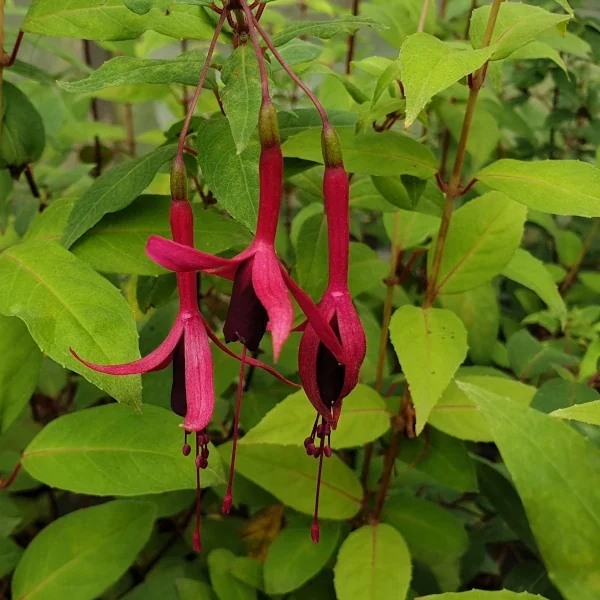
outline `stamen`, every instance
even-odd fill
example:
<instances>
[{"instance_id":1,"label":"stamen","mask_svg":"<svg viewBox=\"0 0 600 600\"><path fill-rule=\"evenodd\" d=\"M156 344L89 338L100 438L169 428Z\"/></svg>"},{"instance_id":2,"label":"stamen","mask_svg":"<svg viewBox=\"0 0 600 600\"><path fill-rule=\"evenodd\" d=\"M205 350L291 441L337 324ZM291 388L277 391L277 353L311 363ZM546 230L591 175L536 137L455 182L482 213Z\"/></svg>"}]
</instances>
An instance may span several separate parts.
<instances>
[{"instance_id":1,"label":"stamen","mask_svg":"<svg viewBox=\"0 0 600 600\"><path fill-rule=\"evenodd\" d=\"M315 506L313 521L311 528L311 537L314 543L318 543L320 530L319 529L318 515L320 491L324 451L324 436L322 436L320 440L320 445L317 451L318 452L319 462L316 491Z\"/></svg>"},{"instance_id":2,"label":"stamen","mask_svg":"<svg viewBox=\"0 0 600 600\"><path fill-rule=\"evenodd\" d=\"M202 548L200 536L201 518L201 499L200 476L200 468L198 465L198 460L200 448L200 440L201 434L197 433L196 436L196 522L193 537L193 547L196 552L201 552Z\"/></svg>"},{"instance_id":3,"label":"stamen","mask_svg":"<svg viewBox=\"0 0 600 600\"><path fill-rule=\"evenodd\" d=\"M240 413L243 394L244 382L244 375L245 369L247 348L244 345L243 348L240 365L235 416L234 419L233 442L229 476L227 491L223 500L222 509L222 514L229 514L232 506L232 491L235 469L235 462L236 456Z\"/></svg>"},{"instance_id":4,"label":"stamen","mask_svg":"<svg viewBox=\"0 0 600 600\"><path fill-rule=\"evenodd\" d=\"M188 456L191 452L191 447L187 441L188 433L186 430L184 433L184 444L182 448L182 452L184 456Z\"/></svg>"},{"instance_id":5,"label":"stamen","mask_svg":"<svg viewBox=\"0 0 600 600\"><path fill-rule=\"evenodd\" d=\"M316 432L318 426L319 414L317 414L310 436L304 440L304 445L308 456L314 456L316 451L315 444L314 444Z\"/></svg>"}]
</instances>

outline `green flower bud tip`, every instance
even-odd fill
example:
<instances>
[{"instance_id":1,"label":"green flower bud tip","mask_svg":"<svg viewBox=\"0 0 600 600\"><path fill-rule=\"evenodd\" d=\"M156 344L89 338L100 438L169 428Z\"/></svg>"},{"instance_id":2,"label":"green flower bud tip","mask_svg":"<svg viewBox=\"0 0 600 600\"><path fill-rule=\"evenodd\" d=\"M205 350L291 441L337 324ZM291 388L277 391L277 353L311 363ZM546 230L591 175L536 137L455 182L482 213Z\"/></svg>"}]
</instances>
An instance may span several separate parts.
<instances>
[{"instance_id":1,"label":"green flower bud tip","mask_svg":"<svg viewBox=\"0 0 600 600\"><path fill-rule=\"evenodd\" d=\"M259 115L259 122L258 126L260 142L262 147L268 147L280 143L280 138L276 110L271 101L262 103Z\"/></svg>"},{"instance_id":2,"label":"green flower bud tip","mask_svg":"<svg viewBox=\"0 0 600 600\"><path fill-rule=\"evenodd\" d=\"M176 156L171 167L170 179L171 197L173 201L187 201L187 177L186 170L183 158L180 156Z\"/></svg>"},{"instance_id":3,"label":"green flower bud tip","mask_svg":"<svg viewBox=\"0 0 600 600\"><path fill-rule=\"evenodd\" d=\"M322 134L322 150L325 167L334 167L343 165L343 157L341 143L338 135L334 128L329 124L324 126Z\"/></svg>"}]
</instances>

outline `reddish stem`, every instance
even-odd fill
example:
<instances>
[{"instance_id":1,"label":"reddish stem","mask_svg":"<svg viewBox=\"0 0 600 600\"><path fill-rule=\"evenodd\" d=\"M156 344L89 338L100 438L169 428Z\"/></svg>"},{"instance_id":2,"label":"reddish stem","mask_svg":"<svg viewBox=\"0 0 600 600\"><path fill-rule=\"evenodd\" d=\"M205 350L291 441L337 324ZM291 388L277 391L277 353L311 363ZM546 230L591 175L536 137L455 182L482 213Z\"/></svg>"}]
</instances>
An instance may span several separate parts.
<instances>
[{"instance_id":1,"label":"reddish stem","mask_svg":"<svg viewBox=\"0 0 600 600\"><path fill-rule=\"evenodd\" d=\"M9 476L8 479L4 480L0 477L0 489L7 489L13 484L21 469L22 465L20 461L15 465L13 470Z\"/></svg>"},{"instance_id":2,"label":"reddish stem","mask_svg":"<svg viewBox=\"0 0 600 600\"><path fill-rule=\"evenodd\" d=\"M10 67L14 64L21 45L24 34L24 32L20 29L17 36L12 52L8 61L3 67Z\"/></svg>"},{"instance_id":3,"label":"reddish stem","mask_svg":"<svg viewBox=\"0 0 600 600\"><path fill-rule=\"evenodd\" d=\"M211 61L216 45L219 36L228 12L226 9L221 12L219 20L209 47L205 62L203 66L199 81L194 92L194 94L190 102L189 107L180 136L177 152L177 156L182 157L185 144L185 141L192 117L198 101Z\"/></svg>"},{"instance_id":4,"label":"reddish stem","mask_svg":"<svg viewBox=\"0 0 600 600\"><path fill-rule=\"evenodd\" d=\"M222 510L223 514L229 514L232 504L232 494L235 469L235 465L239 428L239 423L244 387L244 379L246 360L246 356L247 348L243 346L238 385L233 434L233 443L229 476L227 491L223 501Z\"/></svg>"}]
</instances>

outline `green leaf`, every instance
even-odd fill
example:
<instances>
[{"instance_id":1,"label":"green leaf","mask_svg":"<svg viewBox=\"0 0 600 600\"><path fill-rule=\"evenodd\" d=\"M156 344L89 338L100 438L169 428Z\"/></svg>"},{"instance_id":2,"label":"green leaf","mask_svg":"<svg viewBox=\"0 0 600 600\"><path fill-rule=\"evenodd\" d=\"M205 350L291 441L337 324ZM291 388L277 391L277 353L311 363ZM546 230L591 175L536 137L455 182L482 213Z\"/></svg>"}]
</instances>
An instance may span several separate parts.
<instances>
[{"instance_id":1,"label":"green leaf","mask_svg":"<svg viewBox=\"0 0 600 600\"><path fill-rule=\"evenodd\" d=\"M449 435L468 441L491 442L493 439L485 420L477 410L473 403L457 384L460 382L472 384L525 406L530 404L536 392L535 387L504 377L496 377L485 375L464 375L460 374L446 389L440 400L433 409L429 420L430 424Z\"/></svg>"},{"instance_id":2,"label":"green leaf","mask_svg":"<svg viewBox=\"0 0 600 600\"><path fill-rule=\"evenodd\" d=\"M542 344L526 330L520 330L509 337L507 344L508 356L511 368L521 381L532 379L553 369L554 365L569 366L576 365L579 360L575 357L564 353L548 345Z\"/></svg>"},{"instance_id":3,"label":"green leaf","mask_svg":"<svg viewBox=\"0 0 600 600\"><path fill-rule=\"evenodd\" d=\"M298 108L291 112L280 111L278 114L278 121L281 139L284 142L287 138L307 130L314 129L321 131L322 127L322 122L319 114L317 110L313 108ZM337 128L351 127L356 124L358 117L356 113L338 110L328 110L328 116L333 126Z\"/></svg>"},{"instance_id":4,"label":"green leaf","mask_svg":"<svg viewBox=\"0 0 600 600\"><path fill-rule=\"evenodd\" d=\"M238 156L245 149L251 137L255 133L261 104L261 82L257 59L251 45L245 44L238 47L223 65L221 72L221 78L224 84L221 94L222 101L235 143Z\"/></svg>"},{"instance_id":5,"label":"green leaf","mask_svg":"<svg viewBox=\"0 0 600 600\"><path fill-rule=\"evenodd\" d=\"M424 427L431 411L467 354L467 333L462 322L455 314L447 310L430 308L427 309L406 305L399 308L392 317L389 328L392 342L409 386L416 413L416 430L419 435Z\"/></svg>"},{"instance_id":6,"label":"green leaf","mask_svg":"<svg viewBox=\"0 0 600 600\"><path fill-rule=\"evenodd\" d=\"M513 52L533 41L548 29L555 27L570 20L570 15L551 13L539 7L527 5L517 2L510 2L501 4L491 40L491 44L496 48L491 60L498 60L506 58ZM472 13L469 34L474 48L481 48L485 30L489 19L491 5L476 8Z\"/></svg>"},{"instance_id":7,"label":"green leaf","mask_svg":"<svg viewBox=\"0 0 600 600\"><path fill-rule=\"evenodd\" d=\"M62 245L68 248L86 232L98 222L105 214L119 211L133 202L145 189L152 181L160 167L175 156L176 148L174 144L157 149L135 159L120 164L101 175L75 204L71 212L61 240Z\"/></svg>"},{"instance_id":8,"label":"green leaf","mask_svg":"<svg viewBox=\"0 0 600 600\"><path fill-rule=\"evenodd\" d=\"M178 596L178 600L214 600L215 596L209 585L201 581L185 578L175 579L175 584Z\"/></svg>"},{"instance_id":9,"label":"green leaf","mask_svg":"<svg viewBox=\"0 0 600 600\"><path fill-rule=\"evenodd\" d=\"M10 538L6 537L0 537L0 577L4 578L6 576L11 573L19 561L23 553L23 549Z\"/></svg>"},{"instance_id":10,"label":"green leaf","mask_svg":"<svg viewBox=\"0 0 600 600\"><path fill-rule=\"evenodd\" d=\"M82 94L92 94L105 89L134 84L183 84L196 86L204 56L196 51L184 53L173 59L145 59L127 56L118 56L105 62L87 77L77 81L58 81L59 86L67 92Z\"/></svg>"},{"instance_id":11,"label":"green leaf","mask_svg":"<svg viewBox=\"0 0 600 600\"><path fill-rule=\"evenodd\" d=\"M500 320L500 313L496 291L490 283L462 293L449 295L439 295L438 299L442 307L451 310L461 319L467 330L467 338L469 349L468 354L474 364L490 364L498 335Z\"/></svg>"},{"instance_id":12,"label":"green leaf","mask_svg":"<svg viewBox=\"0 0 600 600\"><path fill-rule=\"evenodd\" d=\"M27 97L19 88L7 81L3 82L1 135L0 140L0 170L9 166L19 173L29 164L37 161L42 155L45 145L45 133L43 121L39 113Z\"/></svg>"},{"instance_id":13,"label":"green leaf","mask_svg":"<svg viewBox=\"0 0 600 600\"><path fill-rule=\"evenodd\" d=\"M382 515L382 520L391 525L400 532L407 544L412 558L429 566L443 588L457 588L459 584L460 558L468 548L469 542L464 526L451 512L431 502L419 498L396 496L386 501ZM454 574L448 578L448 572Z\"/></svg>"},{"instance_id":14,"label":"green leaf","mask_svg":"<svg viewBox=\"0 0 600 600\"><path fill-rule=\"evenodd\" d=\"M542 262L520 247L516 251L502 272L504 276L534 291L548 306L557 316L562 317L566 314L566 306L549 271L545 267Z\"/></svg>"},{"instance_id":15,"label":"green leaf","mask_svg":"<svg viewBox=\"0 0 600 600\"><path fill-rule=\"evenodd\" d=\"M91 600L101 594L122 575L134 561L150 536L155 517L154 507L148 503L120 500L89 508L77 510L51 523L40 532L27 548L15 572L12 583L12 593L14 598L33 600L56 600L63 599L68 588L71 600Z\"/></svg>"},{"instance_id":16,"label":"green leaf","mask_svg":"<svg viewBox=\"0 0 600 600\"><path fill-rule=\"evenodd\" d=\"M402 82L404 86L407 103L406 116L406 127L410 126L417 118L419 114L433 96L480 68L490 57L494 51L493 46L478 50L463 50L447 44L433 36L426 33L415 33L407 38L402 46L400 60L402 67Z\"/></svg>"},{"instance_id":17,"label":"green leaf","mask_svg":"<svg viewBox=\"0 0 600 600\"><path fill-rule=\"evenodd\" d=\"M159 235L171 239L171 235L168 218L170 198L163 196L142 196L131 205L118 213L105 215L103 219L80 238L71 249L74 254L101 272L122 273L129 273L141 275L159 275L167 272L148 258L145 252L146 241L150 235ZM217 254L234 247L245 247L251 240L250 232L241 224L214 211L204 209L201 205L193 204L195 248L213 254Z\"/></svg>"},{"instance_id":18,"label":"green leaf","mask_svg":"<svg viewBox=\"0 0 600 600\"><path fill-rule=\"evenodd\" d=\"M514 52L511 56L511 60L524 60L547 59L551 60L556 64L568 75L567 67L559 52L546 43L541 41L533 41Z\"/></svg>"},{"instance_id":19,"label":"green leaf","mask_svg":"<svg viewBox=\"0 0 600 600\"><path fill-rule=\"evenodd\" d=\"M384 401L376 391L360 383L344 400L342 414L337 428L332 435L332 444L334 448L359 447L380 437L390 428L390 414ZM315 417L315 410L308 400L304 391L300 390L288 396L267 413L260 423L247 433L241 440L240 444L272 444L302 446L304 440L312 428Z\"/></svg>"},{"instance_id":20,"label":"green leaf","mask_svg":"<svg viewBox=\"0 0 600 600\"><path fill-rule=\"evenodd\" d=\"M600 580L597 576L600 568L600 453L588 440L558 420L534 410L522 407L513 402L502 402L496 395L467 384L461 384L463 389L477 405L487 421L496 443L509 470L525 507L530 524L551 579L568 600L592 600L600 595Z\"/></svg>"},{"instance_id":21,"label":"green leaf","mask_svg":"<svg viewBox=\"0 0 600 600\"><path fill-rule=\"evenodd\" d=\"M356 530L349 535L341 546L334 571L335 575L334 583L338 600L373 600L382 598L403 600L407 593L411 578L411 565L409 552L403 537L391 525L381 524L367 525Z\"/></svg>"},{"instance_id":22,"label":"green leaf","mask_svg":"<svg viewBox=\"0 0 600 600\"><path fill-rule=\"evenodd\" d=\"M453 592L424 596L417 599L420 600L547 600L540 596L531 594L524 592L518 593L506 590L496 591L488 591L472 590L464 592Z\"/></svg>"},{"instance_id":23,"label":"green leaf","mask_svg":"<svg viewBox=\"0 0 600 600\"><path fill-rule=\"evenodd\" d=\"M389 131L381 133L371 132L355 135L353 128L342 127L338 129L344 155L344 164L348 172L385 176L396 176L402 174L410 174L423 179L433 176L437 170L436 160L428 148L409 137L400 133ZM282 146L284 157L300 158L323 164L320 129L311 129L289 138Z\"/></svg>"},{"instance_id":24,"label":"green leaf","mask_svg":"<svg viewBox=\"0 0 600 600\"><path fill-rule=\"evenodd\" d=\"M400 210L392 214L385 214L383 220L388 237L392 242L395 235L396 239L396 247L400 250L406 250L422 244L427 238L432 237L434 233L438 231L440 223L439 217L414 211Z\"/></svg>"},{"instance_id":25,"label":"green leaf","mask_svg":"<svg viewBox=\"0 0 600 600\"><path fill-rule=\"evenodd\" d=\"M121 405L114 404L84 410L63 416L49 424L29 445L22 456L23 467L34 477L50 486L85 494L132 496L195 488L195 469L193 458L183 456L181 452L182 439L181 418L170 411L150 405L144 406L143 415ZM223 482L221 464L217 452L212 450L208 469L202 472L202 486L207 487Z\"/></svg>"},{"instance_id":26,"label":"green leaf","mask_svg":"<svg viewBox=\"0 0 600 600\"><path fill-rule=\"evenodd\" d=\"M120 293L112 284L55 242L31 241L8 248L0 256L0 312L6 315L14 315L23 320L40 349L61 365L79 373L119 401L138 408L141 403L141 381L138 375L116 377L95 372L76 360L69 351L70 346L87 360L107 364L118 364L139 358L137 330L131 309Z\"/></svg>"},{"instance_id":27,"label":"green leaf","mask_svg":"<svg viewBox=\"0 0 600 600\"><path fill-rule=\"evenodd\" d=\"M302 39L292 39L278 49L279 54L289 66L300 65L304 63L309 63L318 59L323 51L322 47ZM283 70L281 66L273 56L271 59L271 68L272 72L277 72ZM271 57L272 53L268 50L267 54Z\"/></svg>"},{"instance_id":28,"label":"green leaf","mask_svg":"<svg viewBox=\"0 0 600 600\"><path fill-rule=\"evenodd\" d=\"M256 589L244 582L239 580L233 575L233 571L236 560L241 560L228 550L221 547L211 551L208 557L208 567L212 586L219 600L256 600L257 596Z\"/></svg>"},{"instance_id":29,"label":"green leaf","mask_svg":"<svg viewBox=\"0 0 600 600\"><path fill-rule=\"evenodd\" d=\"M377 82L371 103L371 108L375 107L380 97L390 84L400 77L401 73L401 60L395 60L388 65L378 78Z\"/></svg>"},{"instance_id":30,"label":"green leaf","mask_svg":"<svg viewBox=\"0 0 600 600\"><path fill-rule=\"evenodd\" d=\"M214 32L213 22L201 7L173 5L168 13L156 7L151 8L146 14L140 15L129 10L121 0L34 0L30 6L23 25L24 32L60 37L70 37L94 40L121 40L136 39L146 31L151 30L161 34L181 39L210 39Z\"/></svg>"},{"instance_id":31,"label":"green leaf","mask_svg":"<svg viewBox=\"0 0 600 600\"><path fill-rule=\"evenodd\" d=\"M477 482L474 462L471 458L466 444L435 429L430 427L427 436L403 440L395 465L398 474L393 486L401 488L414 483L419 487L423 485L441 485L461 493L477 491Z\"/></svg>"},{"instance_id":32,"label":"green leaf","mask_svg":"<svg viewBox=\"0 0 600 600\"><path fill-rule=\"evenodd\" d=\"M567 408L558 409L552 412L551 415L563 419L577 421L600 426L600 400L595 400L595 401L582 404L576 404Z\"/></svg>"},{"instance_id":33,"label":"green leaf","mask_svg":"<svg viewBox=\"0 0 600 600\"><path fill-rule=\"evenodd\" d=\"M308 534L308 527L286 527L278 536L270 547L264 565L265 592L270 595L276 595L287 594L299 588L319 573L326 565L337 547L340 536L340 528L339 523L320 522L320 538L318 544L314 544Z\"/></svg>"},{"instance_id":34,"label":"green leaf","mask_svg":"<svg viewBox=\"0 0 600 600\"><path fill-rule=\"evenodd\" d=\"M240 444L237 451L236 470L245 477L271 493L287 506L305 514L312 515L314 510L314 497L316 486L318 463L306 455L304 448L266 444L261 445L247 444ZM362 490L359 480L352 470L334 454L323 462L323 473L321 486L319 515L323 518L339 520L351 518L359 511L362 501ZM220 452L227 455L232 446L228 443L220 447ZM302 439L309 435L311 430L307 430Z\"/></svg>"},{"instance_id":35,"label":"green leaf","mask_svg":"<svg viewBox=\"0 0 600 600\"><path fill-rule=\"evenodd\" d=\"M202 171L202 176L222 207L229 212L231 216L251 230L255 230L258 211L259 188L258 169L260 147L257 137L252 137L243 152L238 154L229 123L226 119L214 119L201 122L198 128L196 146L198 153L198 161Z\"/></svg>"},{"instance_id":36,"label":"green leaf","mask_svg":"<svg viewBox=\"0 0 600 600\"><path fill-rule=\"evenodd\" d=\"M8 317L0 315L0 330L2 334L0 338L0 355L2 359L0 366L0 432L4 432L19 416L36 388L42 360L42 353L30 335L24 322L15 317Z\"/></svg>"},{"instance_id":37,"label":"green leaf","mask_svg":"<svg viewBox=\"0 0 600 600\"><path fill-rule=\"evenodd\" d=\"M510 159L501 159L479 171L476 177L480 182L493 189L504 193L514 200L536 210L553 214L591 217L600 216L600 170L591 164L573 160L550 160L526 162Z\"/></svg>"},{"instance_id":38,"label":"green leaf","mask_svg":"<svg viewBox=\"0 0 600 600\"><path fill-rule=\"evenodd\" d=\"M539 554L522 502L503 465L498 465L479 459L476 463L477 475L480 491L490 501L498 516L503 519L520 540L524 543L537 555Z\"/></svg>"},{"instance_id":39,"label":"green leaf","mask_svg":"<svg viewBox=\"0 0 600 600\"><path fill-rule=\"evenodd\" d=\"M478 287L489 281L502 272L518 247L522 236L526 215L526 209L502 194L490 192L469 202L458 210L453 217L448 232L438 278L437 293L452 294L467 291ZM428 252L428 272L430 275L433 259L433 252Z\"/></svg>"},{"instance_id":40,"label":"green leaf","mask_svg":"<svg viewBox=\"0 0 600 600\"><path fill-rule=\"evenodd\" d=\"M354 33L363 27L368 27L376 30L385 29L385 26L372 19L359 16L342 16L333 20L323 21L295 21L278 34L272 37L272 41L275 46L280 46L297 37L316 37L322 39L330 39L340 33Z\"/></svg>"}]
</instances>

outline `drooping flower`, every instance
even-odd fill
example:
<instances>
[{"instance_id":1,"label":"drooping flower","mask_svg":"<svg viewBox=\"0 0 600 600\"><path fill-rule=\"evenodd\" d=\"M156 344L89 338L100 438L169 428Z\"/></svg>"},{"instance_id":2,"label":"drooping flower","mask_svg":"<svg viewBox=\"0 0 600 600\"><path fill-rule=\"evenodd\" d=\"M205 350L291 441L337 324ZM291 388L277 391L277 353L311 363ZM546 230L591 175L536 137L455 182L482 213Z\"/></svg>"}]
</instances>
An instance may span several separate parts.
<instances>
[{"instance_id":1,"label":"drooping flower","mask_svg":"<svg viewBox=\"0 0 600 600\"><path fill-rule=\"evenodd\" d=\"M173 379L171 395L171 406L175 413L183 417L184 443L182 451L185 456L190 455L192 449L188 441L188 436L193 435L195 439L195 457L197 485L197 515L193 541L195 550L200 552L200 470L207 468L209 454L208 443L209 439L206 429L212 417L214 406L213 368L209 338L228 354L239 360L243 359L227 348L211 330L199 309L197 297L197 275L194 271L177 273L177 281L180 307L172 329L159 347L144 358L125 364L108 366L91 363L81 358L71 349L74 356L89 368L102 373L114 375L141 374L165 368L173 361ZM193 247L193 214L191 206L187 199L187 185L183 158L178 155L174 160L171 173L172 200L170 204L170 223L173 239L189 247ZM296 385L281 376L272 368L257 360L244 357L244 362L263 369L291 385Z\"/></svg>"},{"instance_id":2,"label":"drooping flower","mask_svg":"<svg viewBox=\"0 0 600 600\"><path fill-rule=\"evenodd\" d=\"M319 459L315 511L311 533L313 541L319 541L318 509L323 457L332 455L330 440L331 431L337 427L343 400L357 385L361 366L366 353L366 340L362 325L353 303L348 284L349 242L349 186L347 174L344 169L340 141L332 126L327 123L323 127L322 142L325 167L323 189L328 231L329 271L328 285L318 305L319 309L338 337L344 351L345 363L341 364L321 341L310 323L306 325L301 339L299 351L299 373L308 398L315 408L318 414L311 432L304 442L307 454Z\"/></svg>"}]
</instances>

